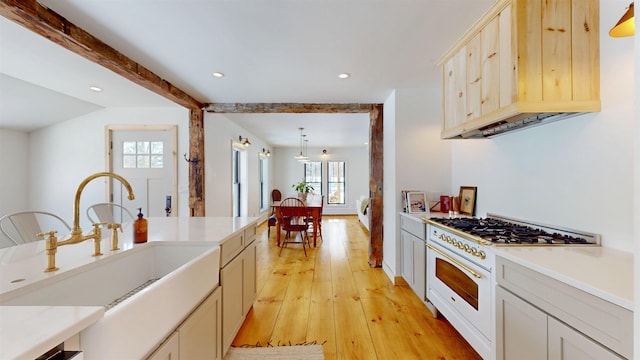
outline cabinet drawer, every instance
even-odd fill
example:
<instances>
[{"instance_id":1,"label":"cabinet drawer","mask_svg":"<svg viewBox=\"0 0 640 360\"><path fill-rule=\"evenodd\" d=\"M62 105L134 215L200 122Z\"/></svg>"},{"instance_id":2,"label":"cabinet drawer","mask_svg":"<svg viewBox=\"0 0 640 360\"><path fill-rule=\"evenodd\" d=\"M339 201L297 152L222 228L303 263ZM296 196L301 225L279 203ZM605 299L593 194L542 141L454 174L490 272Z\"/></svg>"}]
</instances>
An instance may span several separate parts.
<instances>
[{"instance_id":1,"label":"cabinet drawer","mask_svg":"<svg viewBox=\"0 0 640 360\"><path fill-rule=\"evenodd\" d=\"M400 225L402 229L410 233L423 240L425 240L425 230L426 224L422 220L406 215L400 215Z\"/></svg>"},{"instance_id":2,"label":"cabinet drawer","mask_svg":"<svg viewBox=\"0 0 640 360\"><path fill-rule=\"evenodd\" d=\"M627 358L631 358L633 350L633 313L626 309L528 268L497 256L496 261L496 281L500 285L551 315L612 350Z\"/></svg>"},{"instance_id":3,"label":"cabinet drawer","mask_svg":"<svg viewBox=\"0 0 640 360\"><path fill-rule=\"evenodd\" d=\"M225 266L238 254L243 250L244 246L244 232L240 232L222 243L220 246L221 250L221 260L220 262L221 268Z\"/></svg>"},{"instance_id":4,"label":"cabinet drawer","mask_svg":"<svg viewBox=\"0 0 640 360\"><path fill-rule=\"evenodd\" d=\"M245 247L253 242L256 238L257 230L257 226L254 224L244 230L244 245Z\"/></svg>"}]
</instances>

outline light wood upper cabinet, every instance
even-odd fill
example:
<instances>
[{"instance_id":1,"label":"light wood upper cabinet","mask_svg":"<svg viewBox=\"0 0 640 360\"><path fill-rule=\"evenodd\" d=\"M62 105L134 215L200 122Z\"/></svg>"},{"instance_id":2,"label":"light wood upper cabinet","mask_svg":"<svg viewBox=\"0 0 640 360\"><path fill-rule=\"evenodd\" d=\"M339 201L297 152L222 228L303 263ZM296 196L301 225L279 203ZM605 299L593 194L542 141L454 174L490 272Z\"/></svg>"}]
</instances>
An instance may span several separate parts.
<instances>
[{"instance_id":1,"label":"light wood upper cabinet","mask_svg":"<svg viewBox=\"0 0 640 360\"><path fill-rule=\"evenodd\" d=\"M484 137L480 133L485 129L496 124L513 123L537 114L578 113L600 111L599 76L599 0L498 0L443 56L438 63L443 68L443 117L442 138L473 137Z\"/></svg>"}]
</instances>

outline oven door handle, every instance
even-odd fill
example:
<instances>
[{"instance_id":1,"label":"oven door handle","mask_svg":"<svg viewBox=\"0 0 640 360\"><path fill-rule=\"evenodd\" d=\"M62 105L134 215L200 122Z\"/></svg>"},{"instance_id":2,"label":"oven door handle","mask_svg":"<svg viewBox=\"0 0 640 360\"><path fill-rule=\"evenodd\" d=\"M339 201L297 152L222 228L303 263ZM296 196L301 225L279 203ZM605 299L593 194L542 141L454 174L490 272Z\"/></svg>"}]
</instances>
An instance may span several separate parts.
<instances>
[{"instance_id":1,"label":"oven door handle","mask_svg":"<svg viewBox=\"0 0 640 360\"><path fill-rule=\"evenodd\" d=\"M456 265L465 270L477 278L482 278L481 274L480 274L464 264L457 260L446 254L440 250L429 244L426 244L427 247L440 255L444 257L448 260L452 262Z\"/></svg>"}]
</instances>

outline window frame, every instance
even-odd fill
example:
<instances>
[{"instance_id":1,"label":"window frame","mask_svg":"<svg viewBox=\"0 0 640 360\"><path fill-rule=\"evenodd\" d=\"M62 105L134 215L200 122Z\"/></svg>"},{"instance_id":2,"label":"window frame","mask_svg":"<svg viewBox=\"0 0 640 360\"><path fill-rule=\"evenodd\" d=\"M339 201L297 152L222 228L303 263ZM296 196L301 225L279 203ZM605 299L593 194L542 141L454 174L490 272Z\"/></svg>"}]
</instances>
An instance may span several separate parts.
<instances>
[{"instance_id":1,"label":"window frame","mask_svg":"<svg viewBox=\"0 0 640 360\"><path fill-rule=\"evenodd\" d=\"M347 198L347 194L346 183L347 183L346 176L346 161L335 161L327 160L327 177L326 181L327 185L327 205L332 206L342 206L346 205ZM334 202L330 195L331 188L331 184L342 184L342 202ZM342 168L342 181L331 181L331 164L341 164Z\"/></svg>"},{"instance_id":2,"label":"window frame","mask_svg":"<svg viewBox=\"0 0 640 360\"><path fill-rule=\"evenodd\" d=\"M303 170L303 178L308 184L312 184L314 188L314 193L321 195L323 194L323 185L324 181L323 166L322 161L311 161L304 163ZM320 174L320 181L310 181L311 176L308 176L308 170L310 164L313 164L319 170ZM317 186L313 184L319 184L319 190Z\"/></svg>"}]
</instances>

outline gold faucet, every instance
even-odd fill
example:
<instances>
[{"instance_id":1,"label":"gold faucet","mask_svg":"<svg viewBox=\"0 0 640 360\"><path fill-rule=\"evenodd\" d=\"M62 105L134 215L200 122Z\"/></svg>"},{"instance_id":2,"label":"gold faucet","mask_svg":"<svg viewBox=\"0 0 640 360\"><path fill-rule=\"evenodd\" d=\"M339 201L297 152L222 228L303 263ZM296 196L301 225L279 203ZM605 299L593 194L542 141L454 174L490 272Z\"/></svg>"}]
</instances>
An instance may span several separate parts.
<instances>
[{"instance_id":1,"label":"gold faucet","mask_svg":"<svg viewBox=\"0 0 640 360\"><path fill-rule=\"evenodd\" d=\"M99 177L111 177L117 179L124 185L128 192L128 200L134 200L135 198L132 188L128 181L121 176L110 172L100 172L89 176L79 184L75 195L73 209L73 226L69 238L62 241L58 241L54 231L46 232L37 235L42 236L48 235L46 242L46 251L48 259L48 266L45 272L50 272L58 269L55 265L55 254L57 251L57 247L72 244L76 244L90 239L94 239L94 252L93 256L98 256L102 255L100 247L100 243L102 236L102 232L100 226L105 223L99 223L93 224L93 231L89 234L83 235L80 225L80 200L83 189L92 180ZM114 240L112 236L112 242L115 241L116 245L112 244L112 250L117 249L117 232ZM115 233L118 228L116 227L112 229Z\"/></svg>"}]
</instances>

